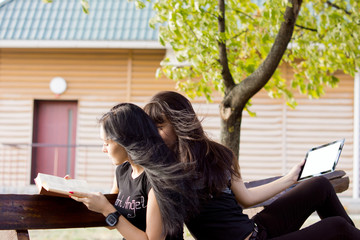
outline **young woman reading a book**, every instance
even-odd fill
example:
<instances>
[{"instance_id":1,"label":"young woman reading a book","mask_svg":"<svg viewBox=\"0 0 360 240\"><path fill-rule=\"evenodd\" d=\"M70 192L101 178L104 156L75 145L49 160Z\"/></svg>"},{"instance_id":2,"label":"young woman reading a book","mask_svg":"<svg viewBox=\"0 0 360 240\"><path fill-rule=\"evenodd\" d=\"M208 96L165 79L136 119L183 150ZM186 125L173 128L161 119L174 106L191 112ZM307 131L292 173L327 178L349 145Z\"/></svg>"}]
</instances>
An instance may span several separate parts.
<instances>
[{"instance_id":1,"label":"young woman reading a book","mask_svg":"<svg viewBox=\"0 0 360 240\"><path fill-rule=\"evenodd\" d=\"M178 161L192 163L194 167L192 171L198 176L197 185L200 202L199 212L186 221L186 225L195 238L199 240L208 239L214 240L267 239L287 240L320 239L325 240L334 239L360 239L360 232L354 225L341 204L332 186L327 179L320 177L313 178L300 183L251 219L243 213L241 206L248 207L267 200L295 183L303 163L298 164L288 174L276 181L263 186L251 189L246 188L240 174L238 162L230 149L209 139L205 134L190 102L183 96L175 92L160 92L143 108L157 124L160 134L168 145L176 154ZM308 227L299 230L305 221L315 210L322 220Z\"/></svg>"},{"instance_id":2,"label":"young woman reading a book","mask_svg":"<svg viewBox=\"0 0 360 240\"><path fill-rule=\"evenodd\" d=\"M78 192L71 192L70 196L77 201L84 203L89 209L104 215L108 224L115 227L126 240L155 239L183 239L182 230L186 210L184 206L191 207L195 202L182 196L192 196L189 178L183 174L183 166L177 162L173 154L165 144L158 132L156 125L142 109L130 103L123 103L115 106L100 118L100 135L103 142L103 150L116 166L116 187L118 191L118 196L114 206L100 193L83 194Z\"/></svg>"}]
</instances>

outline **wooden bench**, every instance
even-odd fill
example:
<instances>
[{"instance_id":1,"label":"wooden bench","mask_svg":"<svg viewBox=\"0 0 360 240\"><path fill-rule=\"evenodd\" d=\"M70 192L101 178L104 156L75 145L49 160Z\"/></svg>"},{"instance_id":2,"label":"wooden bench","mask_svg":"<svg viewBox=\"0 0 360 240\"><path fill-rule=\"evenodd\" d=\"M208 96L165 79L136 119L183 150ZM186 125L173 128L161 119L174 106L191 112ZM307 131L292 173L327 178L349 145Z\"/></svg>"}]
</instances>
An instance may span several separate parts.
<instances>
[{"instance_id":1,"label":"wooden bench","mask_svg":"<svg viewBox=\"0 0 360 240\"><path fill-rule=\"evenodd\" d=\"M350 179L349 178L343 170L336 170L336 171L322 175L325 177L330 180L334 188L337 193L341 193L347 190L349 186ZM259 180L248 182L245 183L246 187L250 188L262 185L276 180L282 176L278 176L276 177L275 177ZM263 206L265 207L270 204L282 195L291 189L294 185L270 199L260 204L251 207L253 208Z\"/></svg>"},{"instance_id":2,"label":"wooden bench","mask_svg":"<svg viewBox=\"0 0 360 240\"><path fill-rule=\"evenodd\" d=\"M29 239L29 235L28 230L35 229L48 229L71 228L77 228L96 227L107 226L102 215L88 210L86 206L69 198L53 197L43 195L7 194L0 194L0 231L0 239L9 239L25 240ZM325 175L332 183L337 193L345 191L349 185L349 180L344 171L335 171L335 172ZM258 186L278 179L279 177L272 178L246 183L248 187ZM114 203L116 199L116 194L107 194L106 196L110 202ZM265 206L269 204L283 193L261 204L261 206Z\"/></svg>"}]
</instances>

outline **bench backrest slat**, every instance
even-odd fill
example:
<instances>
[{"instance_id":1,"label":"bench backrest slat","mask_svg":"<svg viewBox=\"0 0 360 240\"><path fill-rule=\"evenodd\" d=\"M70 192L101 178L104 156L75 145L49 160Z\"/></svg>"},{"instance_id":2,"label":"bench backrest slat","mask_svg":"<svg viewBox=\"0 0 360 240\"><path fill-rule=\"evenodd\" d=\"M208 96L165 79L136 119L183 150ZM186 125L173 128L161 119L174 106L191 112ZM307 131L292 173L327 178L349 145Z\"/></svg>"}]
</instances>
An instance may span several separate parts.
<instances>
[{"instance_id":1,"label":"bench backrest slat","mask_svg":"<svg viewBox=\"0 0 360 240\"><path fill-rule=\"evenodd\" d=\"M36 195L10 194L0 194L0 230L16 229L16 230L39 229L72 228L105 226L104 216L98 213L93 212L87 209L85 205L69 198L54 197L35 194ZM106 197L113 203L115 202L117 194L107 194Z\"/></svg>"}]
</instances>

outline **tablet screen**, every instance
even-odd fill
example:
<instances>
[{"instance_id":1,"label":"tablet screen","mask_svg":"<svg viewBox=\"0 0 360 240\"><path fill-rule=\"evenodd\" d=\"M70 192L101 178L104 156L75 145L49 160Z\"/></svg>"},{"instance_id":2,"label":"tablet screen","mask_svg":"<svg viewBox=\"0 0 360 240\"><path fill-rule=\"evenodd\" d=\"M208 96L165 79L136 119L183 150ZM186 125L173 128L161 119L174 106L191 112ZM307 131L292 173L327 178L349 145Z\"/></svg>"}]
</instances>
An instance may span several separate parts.
<instances>
[{"instance_id":1,"label":"tablet screen","mask_svg":"<svg viewBox=\"0 0 360 240\"><path fill-rule=\"evenodd\" d=\"M298 180L302 180L329 172L334 171L336 165L340 156L341 151L344 143L344 139L310 149L306 155L305 159L305 163L300 173Z\"/></svg>"}]
</instances>

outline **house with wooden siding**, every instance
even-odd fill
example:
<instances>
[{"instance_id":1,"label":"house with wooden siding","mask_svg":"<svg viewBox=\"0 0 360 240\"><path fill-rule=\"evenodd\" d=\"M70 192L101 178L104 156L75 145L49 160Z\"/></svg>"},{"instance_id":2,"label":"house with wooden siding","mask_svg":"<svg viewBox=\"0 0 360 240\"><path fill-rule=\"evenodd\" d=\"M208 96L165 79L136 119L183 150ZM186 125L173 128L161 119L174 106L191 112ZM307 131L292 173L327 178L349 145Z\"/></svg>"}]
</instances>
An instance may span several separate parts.
<instances>
[{"instance_id":1,"label":"house with wooden siding","mask_svg":"<svg viewBox=\"0 0 360 240\"><path fill-rule=\"evenodd\" d=\"M39 171L62 176L66 174L86 180L102 189L111 189L114 167L101 149L97 119L116 103L127 101L143 106L156 92L163 90L175 90L175 83L166 78L156 79L155 73L167 51L157 40L157 31L148 27L148 21L153 13L150 7L137 11L134 3L126 0L91 0L89 15L82 13L80 1L68 0L59 0L47 5L40 0L5 0L0 3L0 192L28 192L35 191L32 180ZM340 195L345 199L359 199L359 74L354 78L339 71L340 82L337 88L327 89L326 95L319 99L311 99L296 94L298 105L296 109L290 109L282 99L272 99L262 90L252 100L251 110L258 115L250 118L245 112L242 124L240 152L240 164L244 180L253 180L286 173L292 166L302 160L309 148L345 137L346 142L338 167L346 171L352 181L349 190ZM219 140L220 122L218 106L221 97L216 96L213 103L207 103L201 97L192 101L210 137ZM281 66L285 77L291 80L292 72L288 66Z\"/></svg>"}]
</instances>

